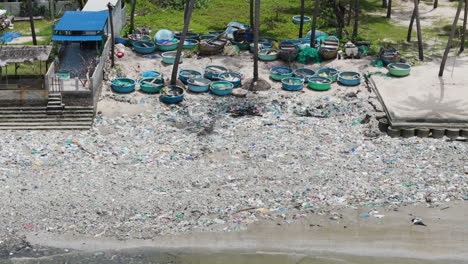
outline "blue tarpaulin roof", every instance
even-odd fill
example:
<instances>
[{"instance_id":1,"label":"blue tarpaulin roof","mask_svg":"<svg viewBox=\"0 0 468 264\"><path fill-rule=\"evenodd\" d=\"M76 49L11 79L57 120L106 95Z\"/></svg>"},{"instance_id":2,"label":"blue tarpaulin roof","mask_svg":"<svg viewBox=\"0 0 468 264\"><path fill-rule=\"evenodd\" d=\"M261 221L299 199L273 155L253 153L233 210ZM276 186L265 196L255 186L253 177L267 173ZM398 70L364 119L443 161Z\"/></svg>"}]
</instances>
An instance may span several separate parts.
<instances>
[{"instance_id":1,"label":"blue tarpaulin roof","mask_svg":"<svg viewBox=\"0 0 468 264\"><path fill-rule=\"evenodd\" d=\"M102 40L102 36L100 35L72 35L74 36L66 35L53 35L52 38L53 41L98 41Z\"/></svg>"},{"instance_id":2,"label":"blue tarpaulin roof","mask_svg":"<svg viewBox=\"0 0 468 264\"><path fill-rule=\"evenodd\" d=\"M108 16L108 11L102 11L96 12L88 11L66 11L63 16L53 30L60 31L99 31L103 30L107 20Z\"/></svg>"}]
</instances>

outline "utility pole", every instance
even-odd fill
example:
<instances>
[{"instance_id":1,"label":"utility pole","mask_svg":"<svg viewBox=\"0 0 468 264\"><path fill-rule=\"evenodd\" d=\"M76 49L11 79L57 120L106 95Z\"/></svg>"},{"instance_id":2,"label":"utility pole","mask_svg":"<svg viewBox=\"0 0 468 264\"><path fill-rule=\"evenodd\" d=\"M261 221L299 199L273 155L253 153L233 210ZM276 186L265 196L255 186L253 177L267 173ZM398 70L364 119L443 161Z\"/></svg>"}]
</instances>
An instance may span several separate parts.
<instances>
[{"instance_id":1,"label":"utility pole","mask_svg":"<svg viewBox=\"0 0 468 264\"><path fill-rule=\"evenodd\" d=\"M186 38L186 34L187 34L192 14L193 9L195 4L195 0L188 0L190 1L188 6L186 7L188 8L186 18L185 18L183 30L181 35L176 53L175 61L173 66L170 84L172 85L176 85L178 70L180 59L182 52L183 45Z\"/></svg>"},{"instance_id":2,"label":"utility pole","mask_svg":"<svg viewBox=\"0 0 468 264\"><path fill-rule=\"evenodd\" d=\"M423 50L422 35L420 22L419 9L419 0L414 0L415 12L414 10L415 14L416 23L418 42L418 46L419 60L423 61L424 59Z\"/></svg>"},{"instance_id":3,"label":"utility pole","mask_svg":"<svg viewBox=\"0 0 468 264\"><path fill-rule=\"evenodd\" d=\"M115 46L114 48L115 43L114 30L113 19L112 10L113 12L113 7L111 3L109 2L107 6L108 6L109 14L109 19L111 30L111 67L114 67L115 63L115 54L114 56L115 50Z\"/></svg>"}]
</instances>

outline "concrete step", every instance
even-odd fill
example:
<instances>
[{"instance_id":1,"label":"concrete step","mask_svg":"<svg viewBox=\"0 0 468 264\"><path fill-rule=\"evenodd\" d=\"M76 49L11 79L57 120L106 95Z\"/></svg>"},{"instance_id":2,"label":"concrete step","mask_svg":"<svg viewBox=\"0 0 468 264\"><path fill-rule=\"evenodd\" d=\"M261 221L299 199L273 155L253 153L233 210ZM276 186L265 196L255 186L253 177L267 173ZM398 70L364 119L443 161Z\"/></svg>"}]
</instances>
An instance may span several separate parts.
<instances>
[{"instance_id":1,"label":"concrete step","mask_svg":"<svg viewBox=\"0 0 468 264\"><path fill-rule=\"evenodd\" d=\"M50 115L46 114L37 114L33 115L23 114L13 114L11 115L0 115L0 119L10 119L23 118L40 119L44 119L51 118ZM68 113L64 112L61 116L60 118L93 118L93 115L89 113L81 113L76 114L72 113Z\"/></svg>"},{"instance_id":2,"label":"concrete step","mask_svg":"<svg viewBox=\"0 0 468 264\"><path fill-rule=\"evenodd\" d=\"M43 123L52 122L93 122L93 118L92 117L82 118L63 118L60 116L50 116L49 114L48 118L36 119L38 118L14 118L8 119L0 118L0 123L15 123L13 122L21 123L25 123L32 122L30 123L41 122L45 122Z\"/></svg>"},{"instance_id":3,"label":"concrete step","mask_svg":"<svg viewBox=\"0 0 468 264\"><path fill-rule=\"evenodd\" d=\"M91 126L93 122L64 122L56 121L46 122L43 121L39 122L27 122L29 123L18 122L0 123L0 127L22 127L27 126L31 127L44 126L54 126L58 127L65 126Z\"/></svg>"},{"instance_id":4,"label":"concrete step","mask_svg":"<svg viewBox=\"0 0 468 264\"><path fill-rule=\"evenodd\" d=\"M11 111L15 112L18 111L37 111L46 110L46 106L43 106L39 107L0 107L0 112L4 112ZM64 107L68 110L93 110L95 109L91 106L66 106Z\"/></svg>"},{"instance_id":5,"label":"concrete step","mask_svg":"<svg viewBox=\"0 0 468 264\"><path fill-rule=\"evenodd\" d=\"M59 105L63 107L64 105L61 100L56 100L58 101L53 100L55 101L48 101L48 103L47 107L49 107L51 105Z\"/></svg>"},{"instance_id":6,"label":"concrete step","mask_svg":"<svg viewBox=\"0 0 468 264\"><path fill-rule=\"evenodd\" d=\"M92 127L87 125L85 126L81 126L71 125L69 126L37 126L33 127L29 126L0 126L0 130L88 130Z\"/></svg>"}]
</instances>

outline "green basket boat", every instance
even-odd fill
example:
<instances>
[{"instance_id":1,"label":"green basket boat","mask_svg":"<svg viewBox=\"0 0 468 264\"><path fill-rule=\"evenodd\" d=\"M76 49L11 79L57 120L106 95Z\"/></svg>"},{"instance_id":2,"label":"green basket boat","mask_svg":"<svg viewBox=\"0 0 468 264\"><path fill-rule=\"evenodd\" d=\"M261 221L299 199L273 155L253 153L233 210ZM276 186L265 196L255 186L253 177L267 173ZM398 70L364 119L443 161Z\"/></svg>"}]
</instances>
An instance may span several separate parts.
<instances>
[{"instance_id":1,"label":"green basket boat","mask_svg":"<svg viewBox=\"0 0 468 264\"><path fill-rule=\"evenodd\" d=\"M390 74L394 76L401 77L409 75L411 70L411 66L409 64L403 63L392 63L388 65L387 68Z\"/></svg>"},{"instance_id":2,"label":"green basket boat","mask_svg":"<svg viewBox=\"0 0 468 264\"><path fill-rule=\"evenodd\" d=\"M331 87L332 80L329 79L329 78L317 76L313 76L308 78L308 84L309 88L313 90L322 91L329 90Z\"/></svg>"}]
</instances>

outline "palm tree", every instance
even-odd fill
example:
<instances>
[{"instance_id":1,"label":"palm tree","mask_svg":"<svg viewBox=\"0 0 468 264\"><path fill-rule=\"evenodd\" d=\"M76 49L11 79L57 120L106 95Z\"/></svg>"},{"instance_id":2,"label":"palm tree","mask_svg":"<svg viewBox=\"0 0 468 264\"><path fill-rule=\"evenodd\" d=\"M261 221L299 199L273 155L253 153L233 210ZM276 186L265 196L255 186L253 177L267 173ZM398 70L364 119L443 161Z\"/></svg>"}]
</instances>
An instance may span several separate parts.
<instances>
[{"instance_id":1,"label":"palm tree","mask_svg":"<svg viewBox=\"0 0 468 264\"><path fill-rule=\"evenodd\" d=\"M130 22L130 26L129 33L132 34L134 30L134 19L136 4L137 0L133 0L132 2L131 11Z\"/></svg>"},{"instance_id":2,"label":"palm tree","mask_svg":"<svg viewBox=\"0 0 468 264\"><path fill-rule=\"evenodd\" d=\"M32 0L28 0L28 9L30 24L31 31L33 43L35 45L37 45L36 35L35 30L33 14L33 9Z\"/></svg>"},{"instance_id":3,"label":"palm tree","mask_svg":"<svg viewBox=\"0 0 468 264\"><path fill-rule=\"evenodd\" d=\"M195 4L195 0L188 0L190 1L188 6L186 6L187 9L186 16L183 29L179 42L176 54L175 61L173 66L170 84L172 85L176 85L177 80L178 68L183 46L189 26L193 9Z\"/></svg>"},{"instance_id":4,"label":"palm tree","mask_svg":"<svg viewBox=\"0 0 468 264\"><path fill-rule=\"evenodd\" d=\"M304 16L304 8L305 4L304 2L306 1L302 0L301 0L300 15L301 16L299 32L299 38L302 38L303 36L303 32Z\"/></svg>"},{"instance_id":5,"label":"palm tree","mask_svg":"<svg viewBox=\"0 0 468 264\"><path fill-rule=\"evenodd\" d=\"M311 32L311 38L310 47L315 47L315 35L317 22L317 18L319 9L320 2L319 0L315 0L315 5L313 15L312 25Z\"/></svg>"},{"instance_id":6,"label":"palm tree","mask_svg":"<svg viewBox=\"0 0 468 264\"><path fill-rule=\"evenodd\" d=\"M451 31L444 54L442 60L440 68L439 75L440 77L443 76L445 66L446 62L450 49L452 46L453 39L455 34L456 28L459 18L463 4L463 2L466 0L459 0L459 1L456 13L453 24L452 23Z\"/></svg>"}]
</instances>

